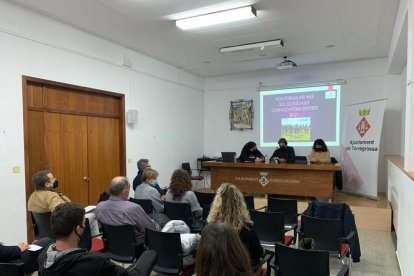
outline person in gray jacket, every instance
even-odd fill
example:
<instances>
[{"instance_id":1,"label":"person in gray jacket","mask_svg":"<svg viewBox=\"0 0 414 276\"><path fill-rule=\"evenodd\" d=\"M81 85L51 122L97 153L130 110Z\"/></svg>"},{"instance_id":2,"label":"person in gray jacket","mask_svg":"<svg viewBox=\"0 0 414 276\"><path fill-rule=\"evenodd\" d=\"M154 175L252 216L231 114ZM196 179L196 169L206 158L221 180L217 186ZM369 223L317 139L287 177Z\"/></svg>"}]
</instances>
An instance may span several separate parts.
<instances>
[{"instance_id":1,"label":"person in gray jacket","mask_svg":"<svg viewBox=\"0 0 414 276\"><path fill-rule=\"evenodd\" d=\"M161 195L158 191L154 186L159 184L157 182L158 173L155 169L147 168L142 172L142 184L138 186L135 191L135 199L150 199L154 208L155 212L159 213L164 211L164 205L161 199Z\"/></svg>"}]
</instances>

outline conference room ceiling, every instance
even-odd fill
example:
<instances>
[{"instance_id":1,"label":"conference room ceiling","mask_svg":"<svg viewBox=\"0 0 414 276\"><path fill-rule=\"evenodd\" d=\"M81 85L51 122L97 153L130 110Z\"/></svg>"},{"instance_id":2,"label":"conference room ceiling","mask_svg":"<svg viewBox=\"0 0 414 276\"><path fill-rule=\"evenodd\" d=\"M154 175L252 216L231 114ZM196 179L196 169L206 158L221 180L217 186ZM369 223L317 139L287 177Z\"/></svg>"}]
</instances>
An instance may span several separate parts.
<instances>
[{"instance_id":1,"label":"conference room ceiling","mask_svg":"<svg viewBox=\"0 0 414 276\"><path fill-rule=\"evenodd\" d=\"M285 56L301 65L387 57L388 51L400 0L231 0L227 1L211 0L35 0L9 0L12 2L76 28L98 36L192 73L204 77L240 73L268 69L275 69ZM257 18L239 22L200 29L184 31L176 27L174 19L183 18L197 14L201 11L212 11L237 7L252 4L257 11ZM218 50L223 47L264 41L282 38L286 46L270 50L223 54Z\"/></svg>"}]
</instances>

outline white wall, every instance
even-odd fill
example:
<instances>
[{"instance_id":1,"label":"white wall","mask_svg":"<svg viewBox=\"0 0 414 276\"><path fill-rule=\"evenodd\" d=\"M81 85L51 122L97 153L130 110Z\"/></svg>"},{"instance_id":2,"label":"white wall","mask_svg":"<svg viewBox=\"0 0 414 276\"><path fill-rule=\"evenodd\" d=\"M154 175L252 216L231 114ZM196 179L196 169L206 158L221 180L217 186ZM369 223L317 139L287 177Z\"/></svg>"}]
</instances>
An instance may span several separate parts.
<instances>
[{"instance_id":1,"label":"white wall","mask_svg":"<svg viewBox=\"0 0 414 276\"><path fill-rule=\"evenodd\" d=\"M126 94L126 109L137 109L139 113L139 121L137 125L126 127L126 141L127 161L127 175L131 181L136 174L136 160L143 157L149 158L154 168L160 172L159 182L166 186L173 170L179 167L183 161L192 161L195 165L195 159L202 154L203 136L203 80L178 69L62 24L36 14L5 1L0 1L0 95L1 99L0 118L0 170L3 181L0 186L0 216L2 220L12 222L6 226L4 223L0 229L0 240L8 244L26 240L25 192L22 89L22 75L25 75ZM122 67L125 55L133 62L132 70ZM14 174L11 169L15 166L19 166L22 172Z\"/></svg>"},{"instance_id":2,"label":"white wall","mask_svg":"<svg viewBox=\"0 0 414 276\"><path fill-rule=\"evenodd\" d=\"M250 140L259 142L259 100L258 83L261 82L265 86L282 86L342 79L346 80L346 84L342 86L341 97L341 124L344 119L344 109L346 105L379 99L388 98L384 122L393 122L384 128L380 160L380 168L385 168L385 161L384 154L399 154L401 139L395 137L400 135L401 128L400 123L400 91L401 77L397 75L387 75L387 59L374 59L370 60L302 66L295 69L282 71L272 70L243 74L210 78L205 79L205 90L204 107L206 114L204 118L204 154L216 156L222 151L235 151L239 153L243 145ZM254 115L253 130L235 131L230 131L229 116L230 101L240 99L253 99L255 115ZM381 169L379 179L379 191L386 191L386 170ZM296 147L295 151L297 155L307 155L311 149ZM330 147L333 156L339 157L339 147ZM260 148L263 154L271 154L274 149L270 148Z\"/></svg>"},{"instance_id":3,"label":"white wall","mask_svg":"<svg viewBox=\"0 0 414 276\"><path fill-rule=\"evenodd\" d=\"M391 190L393 186L396 189L398 196L397 202L398 206L398 225L396 226L397 232L397 254L402 275L414 275L414 264L412 260L412 256L414 241L414 237L412 229L414 228L414 222L413 218L414 210L414 202L411 197L414 193L414 181L407 176L403 171L390 161L388 161L388 184Z\"/></svg>"}]
</instances>

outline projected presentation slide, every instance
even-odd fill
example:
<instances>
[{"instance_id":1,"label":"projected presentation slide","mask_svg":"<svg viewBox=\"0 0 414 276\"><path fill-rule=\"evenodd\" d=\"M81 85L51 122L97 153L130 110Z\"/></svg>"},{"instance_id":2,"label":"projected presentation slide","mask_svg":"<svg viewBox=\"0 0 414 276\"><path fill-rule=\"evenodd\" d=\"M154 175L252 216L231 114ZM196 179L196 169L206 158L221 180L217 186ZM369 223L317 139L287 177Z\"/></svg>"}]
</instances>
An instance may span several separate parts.
<instances>
[{"instance_id":1,"label":"projected presentation slide","mask_svg":"<svg viewBox=\"0 0 414 276\"><path fill-rule=\"evenodd\" d=\"M312 146L315 139L322 138L328 146L339 146L339 140L340 92L340 85L328 85L326 86L296 88L267 91L261 91L260 96L260 147L276 147L278 139L282 137L286 138L290 146Z\"/></svg>"}]
</instances>

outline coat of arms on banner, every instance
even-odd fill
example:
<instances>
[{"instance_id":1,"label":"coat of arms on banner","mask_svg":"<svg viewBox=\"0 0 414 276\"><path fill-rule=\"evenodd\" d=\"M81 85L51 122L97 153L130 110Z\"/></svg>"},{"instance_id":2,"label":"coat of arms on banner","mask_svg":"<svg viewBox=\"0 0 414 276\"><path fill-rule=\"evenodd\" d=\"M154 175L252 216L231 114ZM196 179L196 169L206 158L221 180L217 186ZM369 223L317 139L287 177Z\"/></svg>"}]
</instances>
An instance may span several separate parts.
<instances>
[{"instance_id":1,"label":"coat of arms on banner","mask_svg":"<svg viewBox=\"0 0 414 276\"><path fill-rule=\"evenodd\" d=\"M361 137L362 138L367 132L370 128L371 127L369 123L366 119L367 118L363 117L356 127L356 129Z\"/></svg>"}]
</instances>

